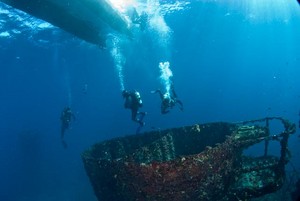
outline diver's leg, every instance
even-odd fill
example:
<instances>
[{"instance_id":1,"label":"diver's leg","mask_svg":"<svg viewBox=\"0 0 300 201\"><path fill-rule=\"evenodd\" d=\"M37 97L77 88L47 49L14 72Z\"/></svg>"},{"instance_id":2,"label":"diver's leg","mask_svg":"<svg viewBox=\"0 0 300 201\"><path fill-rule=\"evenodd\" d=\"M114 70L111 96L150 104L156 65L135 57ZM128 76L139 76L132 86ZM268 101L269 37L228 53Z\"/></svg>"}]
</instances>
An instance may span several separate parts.
<instances>
[{"instance_id":1,"label":"diver's leg","mask_svg":"<svg viewBox=\"0 0 300 201\"><path fill-rule=\"evenodd\" d=\"M168 107L166 107L163 103L161 106L161 114L165 114L169 113Z\"/></svg>"},{"instance_id":2,"label":"diver's leg","mask_svg":"<svg viewBox=\"0 0 300 201\"><path fill-rule=\"evenodd\" d=\"M137 113L141 116L144 116L148 113L146 112L139 112Z\"/></svg>"},{"instance_id":3,"label":"diver's leg","mask_svg":"<svg viewBox=\"0 0 300 201\"><path fill-rule=\"evenodd\" d=\"M171 88L172 92L174 98L177 98L177 95L174 89L174 87Z\"/></svg>"},{"instance_id":4,"label":"diver's leg","mask_svg":"<svg viewBox=\"0 0 300 201\"><path fill-rule=\"evenodd\" d=\"M132 120L138 123L142 126L144 126L145 123L141 120L145 115L147 113L143 112L138 112L138 109L132 109ZM141 118L138 118L138 114L140 117Z\"/></svg>"},{"instance_id":5,"label":"diver's leg","mask_svg":"<svg viewBox=\"0 0 300 201\"><path fill-rule=\"evenodd\" d=\"M145 112L139 112L139 118L137 120L140 125L140 126L144 126L145 124L145 122L143 120L145 116L147 113Z\"/></svg>"},{"instance_id":6,"label":"diver's leg","mask_svg":"<svg viewBox=\"0 0 300 201\"><path fill-rule=\"evenodd\" d=\"M64 137L64 136L66 129L65 124L62 124L61 127L61 139L65 138Z\"/></svg>"},{"instance_id":7,"label":"diver's leg","mask_svg":"<svg viewBox=\"0 0 300 201\"><path fill-rule=\"evenodd\" d=\"M183 104L180 100L176 100L176 104L177 102L180 106L180 110L183 111Z\"/></svg>"},{"instance_id":8,"label":"diver's leg","mask_svg":"<svg viewBox=\"0 0 300 201\"><path fill-rule=\"evenodd\" d=\"M66 141L65 142L64 137L66 129L66 128L64 124L62 124L61 129L61 140L62 144L65 149L68 147Z\"/></svg>"},{"instance_id":9,"label":"diver's leg","mask_svg":"<svg viewBox=\"0 0 300 201\"><path fill-rule=\"evenodd\" d=\"M136 121L137 117L137 114L138 110L136 109L131 109L132 114L131 117L133 121Z\"/></svg>"}]
</instances>

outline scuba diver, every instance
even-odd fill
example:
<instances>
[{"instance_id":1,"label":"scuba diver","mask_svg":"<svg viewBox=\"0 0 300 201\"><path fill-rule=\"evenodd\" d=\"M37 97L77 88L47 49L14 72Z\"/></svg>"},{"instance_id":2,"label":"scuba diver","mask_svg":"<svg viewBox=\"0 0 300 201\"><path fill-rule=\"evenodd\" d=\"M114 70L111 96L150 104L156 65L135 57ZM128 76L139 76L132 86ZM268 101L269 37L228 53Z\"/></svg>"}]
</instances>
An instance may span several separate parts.
<instances>
[{"instance_id":1,"label":"scuba diver","mask_svg":"<svg viewBox=\"0 0 300 201\"><path fill-rule=\"evenodd\" d=\"M128 17L129 15L129 17L133 24L134 24L138 25L141 31L144 31L147 25L148 17L147 13L146 12L142 12L141 14L138 13L135 7L128 7L126 13Z\"/></svg>"},{"instance_id":2,"label":"scuba diver","mask_svg":"<svg viewBox=\"0 0 300 201\"><path fill-rule=\"evenodd\" d=\"M299 112L298 116L299 114L299 119L298 126L300 129L300 110Z\"/></svg>"},{"instance_id":3,"label":"scuba diver","mask_svg":"<svg viewBox=\"0 0 300 201\"><path fill-rule=\"evenodd\" d=\"M140 124L140 128L141 127L145 125L145 122L143 122L143 119L146 114L146 112L140 112L138 111L141 106L142 108L142 100L140 94L136 90L132 91L123 90L122 95L125 100L124 107L131 110L131 116L132 120Z\"/></svg>"},{"instance_id":4,"label":"scuba diver","mask_svg":"<svg viewBox=\"0 0 300 201\"><path fill-rule=\"evenodd\" d=\"M65 131L68 129L69 129L70 124L73 118L73 120L75 120L75 116L72 111L70 107L65 107L61 114L60 121L61 119L61 138L64 148L67 148L67 145L65 141L64 140Z\"/></svg>"},{"instance_id":5,"label":"scuba diver","mask_svg":"<svg viewBox=\"0 0 300 201\"><path fill-rule=\"evenodd\" d=\"M172 83L171 86L171 94L167 92L163 94L160 89L154 90L156 91L151 91L151 93L159 93L160 97L162 101L161 106L161 112L162 114L166 114L170 112L170 108L171 110L177 103L179 106L179 108L182 112L183 110L183 103L179 100L177 99L177 95L174 89L174 87Z\"/></svg>"},{"instance_id":6,"label":"scuba diver","mask_svg":"<svg viewBox=\"0 0 300 201\"><path fill-rule=\"evenodd\" d=\"M299 115L298 128L300 128L300 110L298 114ZM300 138L300 135L297 136Z\"/></svg>"}]
</instances>

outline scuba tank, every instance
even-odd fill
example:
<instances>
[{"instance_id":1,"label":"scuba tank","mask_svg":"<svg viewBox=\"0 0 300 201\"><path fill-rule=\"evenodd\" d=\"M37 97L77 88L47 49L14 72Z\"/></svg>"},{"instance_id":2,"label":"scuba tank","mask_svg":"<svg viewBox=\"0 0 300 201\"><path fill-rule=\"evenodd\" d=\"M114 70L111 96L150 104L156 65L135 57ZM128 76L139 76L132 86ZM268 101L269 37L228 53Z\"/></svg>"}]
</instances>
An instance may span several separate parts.
<instances>
[{"instance_id":1,"label":"scuba tank","mask_svg":"<svg viewBox=\"0 0 300 201\"><path fill-rule=\"evenodd\" d=\"M142 100L139 92L135 91L135 96L140 106L141 104L142 106Z\"/></svg>"}]
</instances>

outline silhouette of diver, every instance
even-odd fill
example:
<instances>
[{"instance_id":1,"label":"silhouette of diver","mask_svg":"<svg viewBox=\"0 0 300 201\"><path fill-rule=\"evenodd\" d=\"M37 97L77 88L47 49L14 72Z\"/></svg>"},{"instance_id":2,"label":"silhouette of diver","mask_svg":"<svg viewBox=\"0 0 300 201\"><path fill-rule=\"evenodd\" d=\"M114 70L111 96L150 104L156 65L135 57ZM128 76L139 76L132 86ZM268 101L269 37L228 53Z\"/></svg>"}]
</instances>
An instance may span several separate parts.
<instances>
[{"instance_id":1,"label":"silhouette of diver","mask_svg":"<svg viewBox=\"0 0 300 201\"><path fill-rule=\"evenodd\" d=\"M142 12L140 15L137 11L136 8L132 7L128 7L126 12L130 19L132 23L138 25L140 27L141 31L144 31L146 27L148 19L148 14L147 16L146 12Z\"/></svg>"},{"instance_id":2,"label":"silhouette of diver","mask_svg":"<svg viewBox=\"0 0 300 201\"><path fill-rule=\"evenodd\" d=\"M61 119L61 137L62 143L65 149L66 147L67 149L67 144L64 139L65 132L68 128L69 129L71 121L73 120L71 119L75 120L75 116L72 111L70 107L65 107L61 114L60 121Z\"/></svg>"},{"instance_id":3,"label":"silhouette of diver","mask_svg":"<svg viewBox=\"0 0 300 201\"><path fill-rule=\"evenodd\" d=\"M161 112L162 114L166 114L170 112L170 108L171 110L177 103L179 106L179 108L182 112L183 110L183 103L179 100L177 99L177 95L174 89L174 87L172 83L171 85L171 93L166 92L166 93L163 94L160 89L154 90L156 91L151 91L151 93L159 93L160 97L162 101L161 106Z\"/></svg>"},{"instance_id":4,"label":"silhouette of diver","mask_svg":"<svg viewBox=\"0 0 300 201\"><path fill-rule=\"evenodd\" d=\"M299 115L298 128L300 128L300 110L298 114ZM300 139L300 134L298 136ZM300 1L300 0L299 0L299 1Z\"/></svg>"},{"instance_id":5,"label":"silhouette of diver","mask_svg":"<svg viewBox=\"0 0 300 201\"><path fill-rule=\"evenodd\" d=\"M124 107L131 110L131 116L132 120L140 124L140 126L139 128L145 125L145 122L143 122L143 119L146 114L146 112L139 112L139 108L142 107L142 100L140 94L135 90L131 91L123 90L122 95L125 100Z\"/></svg>"}]
</instances>

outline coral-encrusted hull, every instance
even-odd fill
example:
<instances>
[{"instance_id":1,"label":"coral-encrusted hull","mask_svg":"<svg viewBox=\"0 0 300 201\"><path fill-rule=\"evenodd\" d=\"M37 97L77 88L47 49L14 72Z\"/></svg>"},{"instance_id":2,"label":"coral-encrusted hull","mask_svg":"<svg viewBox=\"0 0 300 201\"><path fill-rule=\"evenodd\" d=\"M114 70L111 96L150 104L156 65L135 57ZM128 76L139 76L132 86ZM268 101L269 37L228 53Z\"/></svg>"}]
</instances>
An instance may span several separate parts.
<instances>
[{"instance_id":1,"label":"coral-encrusted hull","mask_svg":"<svg viewBox=\"0 0 300 201\"><path fill-rule=\"evenodd\" d=\"M154 201L224 200L229 200L236 196L242 199L252 197L257 197L264 194L276 191L282 184L284 176L284 162L279 158L270 156L254 158L250 158L242 155L243 149L269 138L269 129L264 126L245 126L241 124L219 123L197 125L138 135L119 138L94 145L82 155L86 170L99 200L110 201ZM285 135L279 136L285 142L292 130L290 125ZM253 180L247 182L250 175ZM262 186L260 181L264 181Z\"/></svg>"}]
</instances>

